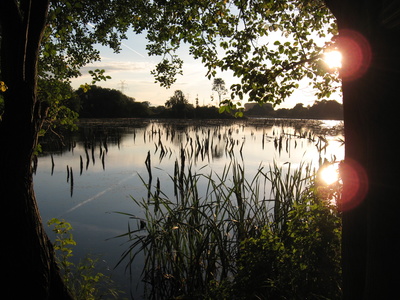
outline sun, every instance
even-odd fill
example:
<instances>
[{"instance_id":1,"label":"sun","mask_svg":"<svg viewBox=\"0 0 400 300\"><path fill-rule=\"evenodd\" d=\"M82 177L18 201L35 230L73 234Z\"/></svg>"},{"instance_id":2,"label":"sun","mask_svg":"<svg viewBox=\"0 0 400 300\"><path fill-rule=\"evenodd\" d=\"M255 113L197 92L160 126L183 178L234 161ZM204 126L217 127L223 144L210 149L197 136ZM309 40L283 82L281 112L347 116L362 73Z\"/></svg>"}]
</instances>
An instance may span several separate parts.
<instances>
[{"instance_id":1,"label":"sun","mask_svg":"<svg viewBox=\"0 0 400 300\"><path fill-rule=\"evenodd\" d=\"M330 165L324 166L320 171L320 177L324 183L325 182L328 185L332 184L338 181L339 180L338 167L332 164Z\"/></svg>"},{"instance_id":2,"label":"sun","mask_svg":"<svg viewBox=\"0 0 400 300\"><path fill-rule=\"evenodd\" d=\"M328 66L329 68L333 69L337 68L341 68L342 64L342 55L339 51L335 50L331 51L329 51L324 53L323 59Z\"/></svg>"}]
</instances>

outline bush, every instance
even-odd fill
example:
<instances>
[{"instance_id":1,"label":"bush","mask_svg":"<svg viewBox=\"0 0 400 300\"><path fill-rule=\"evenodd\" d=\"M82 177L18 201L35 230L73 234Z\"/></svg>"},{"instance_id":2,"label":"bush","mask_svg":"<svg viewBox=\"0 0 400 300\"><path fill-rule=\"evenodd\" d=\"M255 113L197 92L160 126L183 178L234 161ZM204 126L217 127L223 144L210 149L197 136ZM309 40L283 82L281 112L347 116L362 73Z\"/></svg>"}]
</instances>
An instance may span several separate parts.
<instances>
[{"instance_id":1,"label":"bush","mask_svg":"<svg viewBox=\"0 0 400 300\"><path fill-rule=\"evenodd\" d=\"M71 232L73 227L67 222L53 218L48 223L49 226L54 225L53 231L56 235L54 245L57 261L62 273L64 282L74 299L81 300L112 299L120 299L119 294L120 292L115 289L115 284L110 277L96 271L97 259L87 256L76 265L69 260L73 255L72 246L76 245Z\"/></svg>"},{"instance_id":2,"label":"bush","mask_svg":"<svg viewBox=\"0 0 400 300\"><path fill-rule=\"evenodd\" d=\"M248 239L241 243L240 256L238 263L238 271L233 288L233 293L239 299L341 299L341 280L340 257L341 222L335 207L320 199L314 191L310 190L304 196L302 201L293 205L288 217L286 231L276 232L271 226L265 226L260 237Z\"/></svg>"}]
</instances>

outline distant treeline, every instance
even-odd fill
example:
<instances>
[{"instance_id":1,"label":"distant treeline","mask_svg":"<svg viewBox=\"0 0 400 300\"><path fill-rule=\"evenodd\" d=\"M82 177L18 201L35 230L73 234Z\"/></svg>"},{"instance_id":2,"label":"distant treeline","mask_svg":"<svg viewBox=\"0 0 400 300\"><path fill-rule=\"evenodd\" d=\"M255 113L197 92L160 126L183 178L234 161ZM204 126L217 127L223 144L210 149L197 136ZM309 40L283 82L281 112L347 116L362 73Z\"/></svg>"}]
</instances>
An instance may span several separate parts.
<instances>
[{"instance_id":1,"label":"distant treeline","mask_svg":"<svg viewBox=\"0 0 400 300\"><path fill-rule=\"evenodd\" d=\"M88 91L78 90L79 97L72 103L70 108L79 113L80 118L145 118L149 117L166 118L231 118L231 114L220 114L218 107L200 106L195 106L189 103L181 91L175 91L175 94L168 100L166 99L165 106L159 106L155 107L151 106L149 102L139 102L117 90L92 86ZM283 108L275 110L272 104L267 103L262 105L255 103L246 103L244 115L248 117L298 118L311 119L343 119L342 105L336 101L332 100L323 100L317 101L311 106L304 107L304 104L298 104L291 109L287 109Z\"/></svg>"},{"instance_id":2,"label":"distant treeline","mask_svg":"<svg viewBox=\"0 0 400 300\"><path fill-rule=\"evenodd\" d=\"M275 110L272 104L268 103L261 105L254 103L245 103L245 116L260 117L287 118L315 119L317 119L343 120L343 105L334 100L323 100L319 101L315 101L313 105L305 107L302 103L295 105L292 109L282 108Z\"/></svg>"},{"instance_id":3,"label":"distant treeline","mask_svg":"<svg viewBox=\"0 0 400 300\"><path fill-rule=\"evenodd\" d=\"M164 118L216 118L234 118L228 114L220 114L218 107L199 106L195 107L184 98L175 100L175 95L168 100L166 98L166 106L150 106L150 102L139 102L117 90L98 87L99 86L91 86L89 90L85 91L81 89L77 91L79 96L70 108L79 113L80 118L145 118L149 117Z\"/></svg>"}]
</instances>

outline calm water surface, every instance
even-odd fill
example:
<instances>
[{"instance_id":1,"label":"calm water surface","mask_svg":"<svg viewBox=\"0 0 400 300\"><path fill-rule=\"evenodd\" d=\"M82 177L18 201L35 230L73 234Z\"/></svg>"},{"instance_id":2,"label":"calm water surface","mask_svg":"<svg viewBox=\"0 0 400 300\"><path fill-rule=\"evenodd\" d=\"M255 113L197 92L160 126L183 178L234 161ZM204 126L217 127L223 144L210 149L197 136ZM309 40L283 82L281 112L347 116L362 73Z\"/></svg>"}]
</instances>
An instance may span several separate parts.
<instances>
[{"instance_id":1,"label":"calm water surface","mask_svg":"<svg viewBox=\"0 0 400 300\"><path fill-rule=\"evenodd\" d=\"M101 271L112 274L113 278L128 295L132 292L135 299L140 299L141 289L136 290L142 265L139 259L134 264L133 284L130 284L129 275L124 272L125 264L114 269L122 253L128 246L123 238L111 239L127 231L128 217L115 212L126 212L137 215L143 213L135 207L131 197L140 199L148 195L141 178L147 182L148 176L145 164L146 156L150 153L153 181L158 177L161 183L161 189L168 194L172 192L172 182L168 175L173 175L176 159L180 164L181 150L184 149L186 166L191 163L192 169L207 174L211 172L220 173L233 157L244 166L247 177L251 179L260 166L267 167L275 161L284 167L286 162L291 162L292 166L298 166L301 162L312 163L316 168L321 158L341 160L344 154L342 127L343 123L336 121L279 120L266 119L209 121L153 120L125 119L121 120L82 120L78 131L66 138L62 149L46 150L40 155L34 180L37 200L44 223L53 218L64 219L72 224L74 237L77 242L74 252L74 258L78 260L87 254L100 255L100 265ZM48 145L43 142L43 149L50 149Z\"/></svg>"}]
</instances>

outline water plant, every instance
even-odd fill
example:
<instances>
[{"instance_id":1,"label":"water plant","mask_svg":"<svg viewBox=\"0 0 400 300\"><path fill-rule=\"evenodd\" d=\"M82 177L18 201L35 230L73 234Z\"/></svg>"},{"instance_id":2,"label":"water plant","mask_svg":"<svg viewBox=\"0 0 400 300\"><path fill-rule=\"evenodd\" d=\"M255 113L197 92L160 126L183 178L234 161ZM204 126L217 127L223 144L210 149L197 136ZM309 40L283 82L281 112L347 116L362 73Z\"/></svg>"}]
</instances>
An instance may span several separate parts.
<instances>
[{"instance_id":1,"label":"water plant","mask_svg":"<svg viewBox=\"0 0 400 300\"><path fill-rule=\"evenodd\" d=\"M69 291L74 298L78 300L116 299L121 299L120 291L117 290L113 281L110 276L107 276L102 273L97 271L98 263L98 259L88 255L77 264L73 263L71 259L73 255L73 248L76 244L71 231L73 230L72 225L64 220L54 218L48 221L48 226L53 226L52 230L56 235L56 236L53 246L56 253L56 258L62 273L64 281Z\"/></svg>"},{"instance_id":2,"label":"water plant","mask_svg":"<svg viewBox=\"0 0 400 300\"><path fill-rule=\"evenodd\" d=\"M173 195L164 194L160 181L155 186L141 178L148 191L148 198L131 199L143 212L142 216L122 212L137 224L129 223L128 231L119 237L129 238L129 246L123 254L120 263L127 259L127 269L140 253L144 253L145 259L142 277L146 285L146 299L245 299L240 290L246 291L242 285L257 286L254 296L263 299L270 296L290 297L301 291L303 296L318 299L324 297L334 299L340 294L340 269L338 264L340 257L340 218L329 202L321 199L312 187L313 178L311 168L302 164L294 171L290 165L279 166L275 163L266 170L261 165L250 182L246 177L243 165L233 158L220 174L213 173L205 174L193 173L191 165L185 166L185 152L182 148L180 162L176 161L174 173L170 178L174 187ZM151 179L149 155L146 164ZM331 275L326 272L319 272L319 268L332 271ZM258 271L259 266L266 266L262 273ZM281 293L287 287L288 291Z\"/></svg>"}]
</instances>

